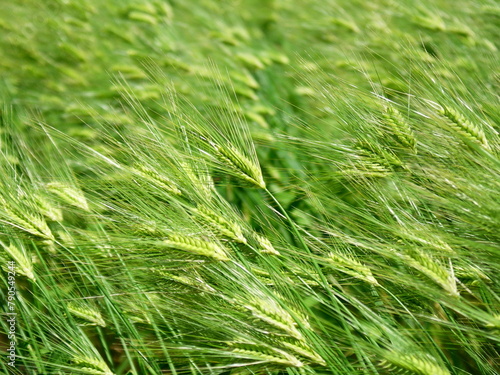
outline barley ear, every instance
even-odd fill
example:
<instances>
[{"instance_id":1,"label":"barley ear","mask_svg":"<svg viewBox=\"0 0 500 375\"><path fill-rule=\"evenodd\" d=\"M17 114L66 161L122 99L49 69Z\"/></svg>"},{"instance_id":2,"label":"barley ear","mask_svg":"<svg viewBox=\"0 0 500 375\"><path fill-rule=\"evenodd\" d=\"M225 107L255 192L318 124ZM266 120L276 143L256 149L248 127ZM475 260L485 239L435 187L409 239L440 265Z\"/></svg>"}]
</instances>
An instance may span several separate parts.
<instances>
[{"instance_id":1,"label":"barley ear","mask_svg":"<svg viewBox=\"0 0 500 375\"><path fill-rule=\"evenodd\" d=\"M243 235L242 229L236 222L232 222L222 217L206 207L202 205L198 205L197 208L191 208L191 211L195 214L195 218L207 225L222 235L231 239L236 242L246 244L247 242L246 238Z\"/></svg>"},{"instance_id":2,"label":"barley ear","mask_svg":"<svg viewBox=\"0 0 500 375\"><path fill-rule=\"evenodd\" d=\"M40 195L35 195L34 199L37 204L41 214L51 221L60 222L63 220L63 215L61 209L58 208L53 206L49 201L42 196Z\"/></svg>"},{"instance_id":3,"label":"barley ear","mask_svg":"<svg viewBox=\"0 0 500 375\"><path fill-rule=\"evenodd\" d=\"M138 164L132 171L142 178L151 182L157 185L166 191L172 194L177 195L182 195L182 193L173 181L167 177L160 174L154 170L146 166Z\"/></svg>"},{"instance_id":4,"label":"barley ear","mask_svg":"<svg viewBox=\"0 0 500 375\"><path fill-rule=\"evenodd\" d=\"M213 151L214 155L212 156L221 164L221 168L228 170L236 176L260 188L265 189L266 185L263 178L261 169L258 163L254 162L244 155L241 152L231 145L226 146L218 144L199 134L195 133L193 134Z\"/></svg>"},{"instance_id":5,"label":"barley ear","mask_svg":"<svg viewBox=\"0 0 500 375\"><path fill-rule=\"evenodd\" d=\"M96 309L87 305L80 303L70 302L67 306L68 311L74 316L80 319L82 319L88 322L92 325L97 325L103 327L107 326L100 312Z\"/></svg>"},{"instance_id":6,"label":"barley ear","mask_svg":"<svg viewBox=\"0 0 500 375\"><path fill-rule=\"evenodd\" d=\"M32 262L26 251L23 251L13 244L11 244L8 246L1 242L0 243L8 255L15 261L16 265L16 272L27 277L33 281L37 281L36 280L33 267Z\"/></svg>"},{"instance_id":7,"label":"barley ear","mask_svg":"<svg viewBox=\"0 0 500 375\"><path fill-rule=\"evenodd\" d=\"M150 268L150 271L167 279L186 286L204 291L212 292L215 291L202 277L197 274L189 275L183 274L183 275L171 273L166 270L162 268Z\"/></svg>"},{"instance_id":8,"label":"barley ear","mask_svg":"<svg viewBox=\"0 0 500 375\"><path fill-rule=\"evenodd\" d=\"M230 342L229 345L233 347L232 353L242 358L256 360L264 362L286 366L297 367L301 367L304 365L299 359L285 351L281 350L277 348L262 344L258 344L243 342Z\"/></svg>"},{"instance_id":9,"label":"barley ear","mask_svg":"<svg viewBox=\"0 0 500 375\"><path fill-rule=\"evenodd\" d=\"M280 344L296 354L322 366L326 366L326 363L324 359L311 348L306 344L302 342L293 343L286 341L281 341Z\"/></svg>"},{"instance_id":10,"label":"barley ear","mask_svg":"<svg viewBox=\"0 0 500 375\"><path fill-rule=\"evenodd\" d=\"M214 186L212 178L206 166L204 165L198 165L194 166L182 161L181 166L182 171L189 181L192 186L208 200L210 200L212 197ZM201 164L201 161L198 162Z\"/></svg>"},{"instance_id":11,"label":"barley ear","mask_svg":"<svg viewBox=\"0 0 500 375\"><path fill-rule=\"evenodd\" d=\"M499 329L500 331L500 314L495 314L497 315L490 315L490 317L489 321L486 325L486 327L491 328Z\"/></svg>"},{"instance_id":12,"label":"barley ear","mask_svg":"<svg viewBox=\"0 0 500 375\"><path fill-rule=\"evenodd\" d=\"M406 354L398 352L388 352L384 355L384 359L381 364L386 368L392 368L397 371L406 370L419 375L451 375L448 370L437 363L434 358L426 354Z\"/></svg>"},{"instance_id":13,"label":"barley ear","mask_svg":"<svg viewBox=\"0 0 500 375\"><path fill-rule=\"evenodd\" d=\"M401 167L404 165L401 161L397 156L390 152L385 150L380 146L375 144L364 141L361 141L357 143L356 147L362 157L384 166L390 169L394 169L396 167Z\"/></svg>"},{"instance_id":14,"label":"barley ear","mask_svg":"<svg viewBox=\"0 0 500 375\"><path fill-rule=\"evenodd\" d=\"M378 281L374 278L370 269L352 257L345 255L330 253L327 258L328 263L335 269L339 271L347 274L375 286L379 285Z\"/></svg>"},{"instance_id":15,"label":"barley ear","mask_svg":"<svg viewBox=\"0 0 500 375\"><path fill-rule=\"evenodd\" d=\"M383 116L386 124L389 126L397 140L404 146L414 151L416 146L416 139L413 131L410 126L397 109L393 107L385 107Z\"/></svg>"},{"instance_id":16,"label":"barley ear","mask_svg":"<svg viewBox=\"0 0 500 375\"><path fill-rule=\"evenodd\" d=\"M3 197L0 196L0 222L3 222L11 226L47 241L54 241L54 237L45 220L36 213L31 213L27 211L21 214L10 206Z\"/></svg>"},{"instance_id":17,"label":"barley ear","mask_svg":"<svg viewBox=\"0 0 500 375\"><path fill-rule=\"evenodd\" d=\"M353 162L352 168L346 168L341 171L345 178L351 178L355 180L360 177L371 178L380 178L389 176L392 172L389 168L384 165L369 159L370 158L361 158L354 163Z\"/></svg>"},{"instance_id":18,"label":"barley ear","mask_svg":"<svg viewBox=\"0 0 500 375\"><path fill-rule=\"evenodd\" d=\"M81 190L77 189L74 187L58 182L53 182L46 185L48 190L56 195L64 201L69 204L82 209L89 212L89 207L86 199Z\"/></svg>"},{"instance_id":19,"label":"barley ear","mask_svg":"<svg viewBox=\"0 0 500 375\"><path fill-rule=\"evenodd\" d=\"M267 238L256 233L255 232L254 237L258 243L260 251L263 254L278 255L280 255L279 251L276 250L272 244Z\"/></svg>"},{"instance_id":20,"label":"barley ear","mask_svg":"<svg viewBox=\"0 0 500 375\"><path fill-rule=\"evenodd\" d=\"M241 305L246 309L251 312L252 316L286 333L291 337L295 338L298 340L302 340L303 336L297 328L297 323L289 313L280 306L279 306L277 302L269 298L263 298L253 297L248 301L241 301Z\"/></svg>"},{"instance_id":21,"label":"barley ear","mask_svg":"<svg viewBox=\"0 0 500 375\"><path fill-rule=\"evenodd\" d=\"M87 374L104 375L114 375L114 374L103 360L99 358L93 358L86 356L75 356L71 359L73 363L79 366L79 368L82 372Z\"/></svg>"},{"instance_id":22,"label":"barley ear","mask_svg":"<svg viewBox=\"0 0 500 375\"><path fill-rule=\"evenodd\" d=\"M214 243L199 239L180 235L171 235L168 239L162 242L162 244L170 248L187 252L199 255L210 257L220 261L228 261L230 260L225 250L220 246Z\"/></svg>"},{"instance_id":23,"label":"barley ear","mask_svg":"<svg viewBox=\"0 0 500 375\"><path fill-rule=\"evenodd\" d=\"M486 149L490 149L485 135L483 131L476 125L475 125L468 120L460 113L456 110L452 108L442 104L439 114L449 120L448 122L454 130L461 134L472 141L481 145Z\"/></svg>"},{"instance_id":24,"label":"barley ear","mask_svg":"<svg viewBox=\"0 0 500 375\"><path fill-rule=\"evenodd\" d=\"M218 155L221 160L229 165L235 171L236 175L260 188L265 189L266 185L263 179L262 173L260 167L256 165L245 156L238 151L238 150L231 146L226 147L216 146L216 148Z\"/></svg>"},{"instance_id":25,"label":"barley ear","mask_svg":"<svg viewBox=\"0 0 500 375\"><path fill-rule=\"evenodd\" d=\"M455 278L453 273L453 269L450 264L450 270L447 270L438 260L433 258L421 250L416 249L410 252L405 258L408 265L418 270L439 285L451 295L456 296L460 295L458 294Z\"/></svg>"}]
</instances>

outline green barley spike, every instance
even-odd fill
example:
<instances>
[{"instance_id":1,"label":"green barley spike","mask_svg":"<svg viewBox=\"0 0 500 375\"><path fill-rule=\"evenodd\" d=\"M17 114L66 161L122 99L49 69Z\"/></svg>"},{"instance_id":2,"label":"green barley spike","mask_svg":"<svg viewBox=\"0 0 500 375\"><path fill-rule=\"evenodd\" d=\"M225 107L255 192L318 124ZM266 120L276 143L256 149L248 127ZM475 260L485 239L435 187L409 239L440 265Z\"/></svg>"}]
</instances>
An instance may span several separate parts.
<instances>
[{"instance_id":1,"label":"green barley spike","mask_svg":"<svg viewBox=\"0 0 500 375\"><path fill-rule=\"evenodd\" d=\"M448 106L442 105L442 108L439 112L440 114L449 120L448 122L456 131L474 142L481 144L484 148L489 149L489 146L486 137L484 133L479 127L468 120L460 113L456 110Z\"/></svg>"},{"instance_id":2,"label":"green barley spike","mask_svg":"<svg viewBox=\"0 0 500 375\"><path fill-rule=\"evenodd\" d=\"M417 249L415 249L408 254L405 258L409 266L413 267L431 279L452 295L457 296L459 295L457 289L455 278L452 270L447 270L438 260L433 258L424 252Z\"/></svg>"},{"instance_id":3,"label":"green barley spike","mask_svg":"<svg viewBox=\"0 0 500 375\"><path fill-rule=\"evenodd\" d=\"M265 237L255 233L254 236L258 243L260 252L263 254L278 255L280 255L279 251L275 249L271 242Z\"/></svg>"},{"instance_id":4,"label":"green barley spike","mask_svg":"<svg viewBox=\"0 0 500 375\"><path fill-rule=\"evenodd\" d=\"M48 219L52 221L61 222L63 219L63 215L61 209L58 208L51 204L47 199L40 195L36 195L34 198L40 210L40 213L46 217Z\"/></svg>"},{"instance_id":5,"label":"green barley spike","mask_svg":"<svg viewBox=\"0 0 500 375\"><path fill-rule=\"evenodd\" d=\"M450 372L445 368L437 363L436 363L435 359L425 354L409 354L397 352L388 352L384 355L384 359L382 362L383 367L390 368L397 370L406 370L418 375L450 375Z\"/></svg>"},{"instance_id":6,"label":"green barley spike","mask_svg":"<svg viewBox=\"0 0 500 375\"><path fill-rule=\"evenodd\" d=\"M240 304L249 311L256 318L280 330L285 332L292 337L302 341L303 337L297 328L297 324L291 315L274 301L268 298L261 298L253 297L247 302L240 301Z\"/></svg>"},{"instance_id":7,"label":"green barley spike","mask_svg":"<svg viewBox=\"0 0 500 375\"><path fill-rule=\"evenodd\" d=\"M159 173L152 169L143 165L138 165L131 170L144 179L154 183L154 184L175 195L182 195L182 193L177 186L174 181L165 176L159 174Z\"/></svg>"},{"instance_id":8,"label":"green barley spike","mask_svg":"<svg viewBox=\"0 0 500 375\"><path fill-rule=\"evenodd\" d=\"M362 142L358 142L356 146L362 156L374 162L385 166L389 168L399 167L403 166L401 160L395 155L390 152L383 149L382 147L375 144L364 141L360 141Z\"/></svg>"},{"instance_id":9,"label":"green barley spike","mask_svg":"<svg viewBox=\"0 0 500 375\"><path fill-rule=\"evenodd\" d=\"M350 256L330 253L327 259L330 264L336 269L341 272L345 273L358 279L366 282L373 285L379 285L378 281L374 277L371 272L370 268L369 268Z\"/></svg>"},{"instance_id":10,"label":"green barley spike","mask_svg":"<svg viewBox=\"0 0 500 375\"><path fill-rule=\"evenodd\" d=\"M281 341L280 344L284 347L293 352L305 358L323 366L326 366L326 362L322 357L306 344L302 342L293 343L286 341Z\"/></svg>"},{"instance_id":11,"label":"green barley spike","mask_svg":"<svg viewBox=\"0 0 500 375\"><path fill-rule=\"evenodd\" d=\"M288 352L275 347L261 344L249 343L245 340L242 342L228 342L229 346L233 347L232 352L239 357L261 361L285 366L300 367L304 365L300 360Z\"/></svg>"},{"instance_id":12,"label":"green barley spike","mask_svg":"<svg viewBox=\"0 0 500 375\"><path fill-rule=\"evenodd\" d=\"M228 261L230 260L225 250L217 244L203 240L195 238L179 235L171 235L168 239L162 242L162 244L168 247L178 250L185 251L191 253L209 257L213 258L220 261Z\"/></svg>"},{"instance_id":13,"label":"green barley spike","mask_svg":"<svg viewBox=\"0 0 500 375\"><path fill-rule=\"evenodd\" d=\"M224 236L229 238L236 242L244 244L248 242L243 235L242 228L235 222L229 221L207 208L202 205L198 205L197 208L191 208L191 211L195 214L195 218L209 226L217 232Z\"/></svg>"},{"instance_id":14,"label":"green barley spike","mask_svg":"<svg viewBox=\"0 0 500 375\"><path fill-rule=\"evenodd\" d=\"M234 169L237 174L243 179L263 189L267 188L264 182L260 168L252 162L245 156L233 147L228 147L216 146L216 150L221 160L221 161L225 162Z\"/></svg>"},{"instance_id":15,"label":"green barley spike","mask_svg":"<svg viewBox=\"0 0 500 375\"><path fill-rule=\"evenodd\" d=\"M58 182L50 182L46 186L48 190L56 195L64 201L69 204L82 209L86 211L89 211L88 203L82 191L74 187Z\"/></svg>"},{"instance_id":16,"label":"green barley spike","mask_svg":"<svg viewBox=\"0 0 500 375\"><path fill-rule=\"evenodd\" d=\"M78 366L81 371L85 371L85 373L99 375L115 375L109 368L105 362L101 359L93 358L86 356L73 356L72 362Z\"/></svg>"},{"instance_id":17,"label":"green barley spike","mask_svg":"<svg viewBox=\"0 0 500 375\"><path fill-rule=\"evenodd\" d=\"M84 320L88 322L93 325L97 325L103 327L107 326L100 312L96 309L87 305L80 303L70 302L67 306L68 310L72 315L76 317Z\"/></svg>"},{"instance_id":18,"label":"green barley spike","mask_svg":"<svg viewBox=\"0 0 500 375\"><path fill-rule=\"evenodd\" d=\"M26 211L21 214L14 209L0 196L0 220L11 226L19 229L32 235L48 241L53 241L54 237L50 229L44 219L35 213Z\"/></svg>"},{"instance_id":19,"label":"green barley spike","mask_svg":"<svg viewBox=\"0 0 500 375\"><path fill-rule=\"evenodd\" d=\"M397 140L404 146L410 149L415 151L416 141L414 133L410 126L397 109L392 107L385 107L384 112L384 116L385 123L389 126Z\"/></svg>"},{"instance_id":20,"label":"green barley spike","mask_svg":"<svg viewBox=\"0 0 500 375\"><path fill-rule=\"evenodd\" d=\"M34 270L32 262L27 253L19 248L13 244L11 244L8 246L1 242L0 243L4 249L16 263L16 272L27 277L33 281L36 281Z\"/></svg>"}]
</instances>

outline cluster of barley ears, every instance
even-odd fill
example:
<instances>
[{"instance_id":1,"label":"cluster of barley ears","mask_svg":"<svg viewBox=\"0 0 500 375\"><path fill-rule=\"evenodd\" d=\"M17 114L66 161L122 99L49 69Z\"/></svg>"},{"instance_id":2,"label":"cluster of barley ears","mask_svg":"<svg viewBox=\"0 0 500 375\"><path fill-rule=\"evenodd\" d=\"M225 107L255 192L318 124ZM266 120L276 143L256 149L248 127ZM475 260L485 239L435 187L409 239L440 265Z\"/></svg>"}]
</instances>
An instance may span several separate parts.
<instances>
[{"instance_id":1,"label":"cluster of barley ears","mask_svg":"<svg viewBox=\"0 0 500 375\"><path fill-rule=\"evenodd\" d=\"M336 0L270 1L83 1L28 2L5 4L0 16L0 159L0 256L2 275L7 276L9 262L16 263L16 367L0 362L0 372L16 374L181 375L281 375L348 374L493 375L499 372L500 292L499 212L498 59L499 7L493 2L371 2ZM5 349L8 306L2 302L0 349ZM3 277L0 298L7 302L9 278Z\"/></svg>"}]
</instances>

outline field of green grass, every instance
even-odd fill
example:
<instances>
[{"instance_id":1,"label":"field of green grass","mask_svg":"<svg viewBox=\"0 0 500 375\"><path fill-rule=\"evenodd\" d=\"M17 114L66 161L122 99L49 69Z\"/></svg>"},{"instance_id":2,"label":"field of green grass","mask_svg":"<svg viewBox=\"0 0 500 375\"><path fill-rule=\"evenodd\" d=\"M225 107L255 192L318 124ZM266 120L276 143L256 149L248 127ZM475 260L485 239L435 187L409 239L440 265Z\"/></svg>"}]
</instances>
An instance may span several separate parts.
<instances>
[{"instance_id":1,"label":"field of green grass","mask_svg":"<svg viewBox=\"0 0 500 375\"><path fill-rule=\"evenodd\" d=\"M46 0L4 0L0 2L0 302L0 373L19 375L334 375L495 375L500 371L500 3L496 0Z\"/></svg>"}]
</instances>

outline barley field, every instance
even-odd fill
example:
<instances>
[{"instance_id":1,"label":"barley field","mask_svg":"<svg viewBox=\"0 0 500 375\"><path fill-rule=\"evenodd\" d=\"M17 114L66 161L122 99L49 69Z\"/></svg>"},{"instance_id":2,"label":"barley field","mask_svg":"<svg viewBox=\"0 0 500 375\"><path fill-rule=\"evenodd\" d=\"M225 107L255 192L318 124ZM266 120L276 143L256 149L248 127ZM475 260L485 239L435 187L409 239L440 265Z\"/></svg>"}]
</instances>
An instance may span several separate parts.
<instances>
[{"instance_id":1,"label":"barley field","mask_svg":"<svg viewBox=\"0 0 500 375\"><path fill-rule=\"evenodd\" d=\"M500 373L500 3L496 0L45 0L0 0L0 266L1 270L0 373L19 375L320 375L335 374L494 375Z\"/></svg>"}]
</instances>

